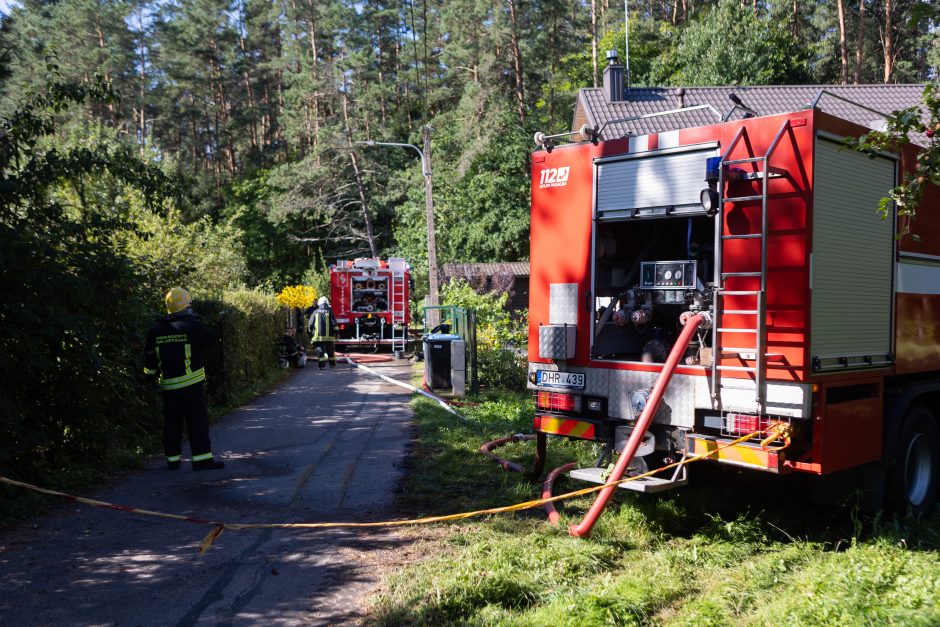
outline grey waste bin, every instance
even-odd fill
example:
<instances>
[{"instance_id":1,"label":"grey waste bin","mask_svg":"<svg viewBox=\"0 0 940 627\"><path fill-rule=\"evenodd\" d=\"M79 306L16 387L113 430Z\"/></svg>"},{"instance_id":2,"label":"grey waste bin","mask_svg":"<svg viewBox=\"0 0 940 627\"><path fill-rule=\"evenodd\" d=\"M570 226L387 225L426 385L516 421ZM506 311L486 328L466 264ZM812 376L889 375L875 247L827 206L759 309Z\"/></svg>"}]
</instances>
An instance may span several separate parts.
<instances>
[{"instance_id":1,"label":"grey waste bin","mask_svg":"<svg viewBox=\"0 0 940 627\"><path fill-rule=\"evenodd\" d=\"M452 387L451 376L451 345L453 341L460 340L460 336L453 334L430 334L424 337L425 369L425 380L430 389L448 389Z\"/></svg>"}]
</instances>

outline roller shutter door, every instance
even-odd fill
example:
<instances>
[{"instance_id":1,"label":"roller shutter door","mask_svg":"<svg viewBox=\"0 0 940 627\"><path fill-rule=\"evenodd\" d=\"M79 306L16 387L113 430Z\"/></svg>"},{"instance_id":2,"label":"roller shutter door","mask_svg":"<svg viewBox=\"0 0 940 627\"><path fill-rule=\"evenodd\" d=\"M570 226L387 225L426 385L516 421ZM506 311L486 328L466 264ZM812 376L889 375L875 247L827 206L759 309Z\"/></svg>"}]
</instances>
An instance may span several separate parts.
<instances>
[{"instance_id":1,"label":"roller shutter door","mask_svg":"<svg viewBox=\"0 0 940 627\"><path fill-rule=\"evenodd\" d=\"M892 351L892 321L894 246L894 231L892 220L882 220L877 211L880 201L895 184L896 161L886 158L874 159L830 141L817 139L814 175L813 246L811 274L812 300L812 352L816 369L825 370L841 366L866 367L868 357L876 365L883 365Z\"/></svg>"},{"instance_id":2,"label":"roller shutter door","mask_svg":"<svg viewBox=\"0 0 940 627\"><path fill-rule=\"evenodd\" d=\"M714 148L601 162L596 165L596 215L599 220L621 219L647 215L652 216L676 213L701 213L700 193L706 186L704 181L706 158L716 156L717 152Z\"/></svg>"}]
</instances>

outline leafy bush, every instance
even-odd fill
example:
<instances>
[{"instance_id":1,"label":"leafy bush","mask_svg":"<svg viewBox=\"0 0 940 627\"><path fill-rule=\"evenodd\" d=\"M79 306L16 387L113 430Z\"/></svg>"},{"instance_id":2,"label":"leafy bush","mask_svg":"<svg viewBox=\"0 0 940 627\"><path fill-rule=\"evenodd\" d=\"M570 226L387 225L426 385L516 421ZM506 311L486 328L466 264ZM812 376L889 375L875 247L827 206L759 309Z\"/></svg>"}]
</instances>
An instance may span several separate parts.
<instances>
[{"instance_id":1,"label":"leafy bush","mask_svg":"<svg viewBox=\"0 0 940 627\"><path fill-rule=\"evenodd\" d=\"M89 86L53 81L2 122L0 142L0 307L0 474L55 487L74 485L130 464L155 447L161 429L158 394L143 383L142 364L144 338L153 315L163 312L162 296L175 283L214 297L201 303L205 321L222 335L221 349L209 354L210 399L223 402L263 377L276 363L276 342L283 330L283 317L272 296L244 290L225 291L243 280L244 264L235 227L213 225L207 220L185 224L179 212L167 209L176 186L156 166L144 162L126 147L114 142L97 145L94 133L88 141L56 146L57 116L69 105L114 101L110 86L100 80ZM23 511L31 496L0 487L0 520Z\"/></svg>"},{"instance_id":2,"label":"leafy bush","mask_svg":"<svg viewBox=\"0 0 940 627\"><path fill-rule=\"evenodd\" d=\"M466 281L452 280L441 287L441 303L471 309L475 312L477 329L477 350L480 384L485 387L518 390L525 389L527 366L525 349L527 340L526 322L527 314L515 319L506 308L508 293L477 293Z\"/></svg>"},{"instance_id":3,"label":"leafy bush","mask_svg":"<svg viewBox=\"0 0 940 627\"><path fill-rule=\"evenodd\" d=\"M247 274L239 230L230 223L213 224L208 217L189 223L185 222L180 211L172 208L164 212L151 211L144 207L136 207L129 217L132 227L121 234L130 256L147 278L147 287L153 295L160 296L173 285L183 285L194 293L217 295L226 290L241 287Z\"/></svg>"},{"instance_id":4,"label":"leafy bush","mask_svg":"<svg viewBox=\"0 0 940 627\"><path fill-rule=\"evenodd\" d=\"M122 463L122 456L145 446L156 429L151 395L141 388L139 358L147 316L142 285L144 278L114 234L124 225L118 216L86 210L88 205L68 206L57 193L64 185L83 190L87 182L107 178L141 193L145 202L158 202L172 193L172 185L161 172L121 148L86 146L55 148L42 142L56 132L56 112L91 101L113 102L115 95L105 81L82 85L50 81L44 92L28 97L22 107L3 120L0 136L0 291L5 295L0 302L0 401L0 472L28 479L61 485L64 470L78 476L96 474Z\"/></svg>"},{"instance_id":5,"label":"leafy bush","mask_svg":"<svg viewBox=\"0 0 940 627\"><path fill-rule=\"evenodd\" d=\"M229 402L238 391L258 381L275 369L279 342L284 332L287 310L279 306L272 295L253 290L236 290L222 293L218 298L194 302L194 309L203 317L203 323L212 328L220 339L217 349L210 352L207 358L207 386L210 402L221 404Z\"/></svg>"}]
</instances>

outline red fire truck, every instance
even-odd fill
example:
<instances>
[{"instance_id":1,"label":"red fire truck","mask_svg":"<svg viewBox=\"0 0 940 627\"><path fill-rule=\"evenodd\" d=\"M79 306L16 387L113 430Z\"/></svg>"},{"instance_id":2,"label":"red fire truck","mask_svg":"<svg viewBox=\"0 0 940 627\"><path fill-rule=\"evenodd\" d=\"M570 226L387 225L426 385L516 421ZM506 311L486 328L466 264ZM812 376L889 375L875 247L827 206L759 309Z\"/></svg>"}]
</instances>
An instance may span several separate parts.
<instances>
[{"instance_id":1,"label":"red fire truck","mask_svg":"<svg viewBox=\"0 0 940 627\"><path fill-rule=\"evenodd\" d=\"M331 306L338 323L338 345L390 345L393 351L405 350L408 336L408 322L410 318L410 265L402 258L390 258L386 261L369 258L363 258L350 261L339 261L330 267L330 284Z\"/></svg>"},{"instance_id":2,"label":"red fire truck","mask_svg":"<svg viewBox=\"0 0 940 627\"><path fill-rule=\"evenodd\" d=\"M862 135L867 129L815 109L604 141L593 138L553 147L550 140L532 154L529 386L538 399L534 423L543 460L546 434L595 441L605 446L597 467L574 470L570 476L599 483L610 482L602 467L630 438L672 351L680 351L672 376L632 463L633 472L660 467L664 460L707 454L719 463L772 473L816 474L819 490L851 478L877 507L883 494L898 509L926 510L937 495L940 475L940 191L930 188L908 232L900 222L878 216L879 201L913 167L918 148L869 156L846 147L844 140ZM620 485L651 493L687 483L686 466L676 471ZM783 425L778 442L728 445L744 434ZM698 324L687 345L675 348L687 321Z\"/></svg>"}]
</instances>

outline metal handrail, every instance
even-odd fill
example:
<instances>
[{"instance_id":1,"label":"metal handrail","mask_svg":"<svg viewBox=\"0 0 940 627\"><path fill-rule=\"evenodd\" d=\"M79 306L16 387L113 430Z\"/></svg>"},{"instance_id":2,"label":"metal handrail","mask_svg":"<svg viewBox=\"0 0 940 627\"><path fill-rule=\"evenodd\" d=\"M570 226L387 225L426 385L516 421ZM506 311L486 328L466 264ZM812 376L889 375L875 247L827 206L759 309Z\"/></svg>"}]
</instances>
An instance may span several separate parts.
<instances>
[{"instance_id":1,"label":"metal handrail","mask_svg":"<svg viewBox=\"0 0 940 627\"><path fill-rule=\"evenodd\" d=\"M792 127L788 118L783 123L773 139L765 154L760 158L763 175L761 183L761 256L760 289L757 295L755 363L755 373L756 401L759 413L763 411L766 403L765 387L766 383L766 317L768 208L770 160L784 135ZM721 347L720 343L722 307L719 306L719 301L724 295L724 283L722 279L722 263L723 252L721 218L724 212L724 164L738 143L746 135L746 127L742 125L721 157L722 164L719 170L719 217L715 240L716 244L715 276L716 296L714 318L713 346L715 353L712 364L711 377L713 398L720 408L719 364L721 357Z\"/></svg>"},{"instance_id":2,"label":"metal handrail","mask_svg":"<svg viewBox=\"0 0 940 627\"><path fill-rule=\"evenodd\" d=\"M734 112L738 110L741 110L752 115L754 117L759 117L761 114L755 110L742 104L735 103L721 119L724 122L729 121Z\"/></svg>"},{"instance_id":3,"label":"metal handrail","mask_svg":"<svg viewBox=\"0 0 940 627\"><path fill-rule=\"evenodd\" d=\"M710 110L720 122L722 118L722 114L710 104L703 104L675 109L619 119L608 120L596 131L596 135L599 137L603 131L611 124L619 124L626 123L642 119L646 119L705 109Z\"/></svg>"},{"instance_id":4,"label":"metal handrail","mask_svg":"<svg viewBox=\"0 0 940 627\"><path fill-rule=\"evenodd\" d=\"M806 105L803 109L813 109L817 108L820 101L825 94L833 98L834 98L855 106L866 111L876 114L886 119L891 115L881 111L868 107L856 101L844 97L825 89L821 89L812 102Z\"/></svg>"}]
</instances>

